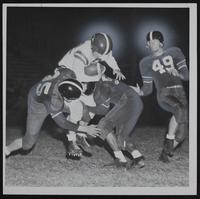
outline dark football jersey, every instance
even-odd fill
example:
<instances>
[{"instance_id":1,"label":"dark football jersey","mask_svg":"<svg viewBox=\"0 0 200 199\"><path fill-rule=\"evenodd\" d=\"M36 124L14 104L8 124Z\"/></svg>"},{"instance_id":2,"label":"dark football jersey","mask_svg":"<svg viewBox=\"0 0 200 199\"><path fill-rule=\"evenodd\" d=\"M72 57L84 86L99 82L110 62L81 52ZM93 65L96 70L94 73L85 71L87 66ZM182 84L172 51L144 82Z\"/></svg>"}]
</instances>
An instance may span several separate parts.
<instances>
[{"instance_id":1,"label":"dark football jersey","mask_svg":"<svg viewBox=\"0 0 200 199\"><path fill-rule=\"evenodd\" d=\"M63 68L61 67L56 69L54 74L53 76L49 75L44 77L40 82L35 85L33 89L35 92L35 97L36 101L40 103L44 103L49 113L54 113L62 109L63 107L63 99L60 94L58 90L58 84L64 80L70 78L75 78L75 76L73 72L66 68Z\"/></svg>"},{"instance_id":2,"label":"dark football jersey","mask_svg":"<svg viewBox=\"0 0 200 199\"><path fill-rule=\"evenodd\" d=\"M159 56L153 56L155 55L148 56L142 59L140 63L140 72L143 79L143 82L148 83L149 83L154 80L155 85L158 90L162 89L164 87L168 87L176 85L182 85L182 83L180 77L171 73L170 74L170 69L175 69L179 72L181 68L186 66L185 63L185 57L180 49L176 47L172 47L167 49Z\"/></svg>"}]
</instances>

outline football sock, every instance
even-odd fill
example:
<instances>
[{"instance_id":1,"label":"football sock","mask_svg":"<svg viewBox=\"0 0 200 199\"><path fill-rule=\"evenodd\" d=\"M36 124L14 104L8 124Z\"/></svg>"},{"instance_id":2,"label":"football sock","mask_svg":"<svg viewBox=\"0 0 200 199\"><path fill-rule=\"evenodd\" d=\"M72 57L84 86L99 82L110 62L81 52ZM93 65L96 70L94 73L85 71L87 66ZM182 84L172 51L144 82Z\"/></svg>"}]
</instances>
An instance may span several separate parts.
<instances>
[{"instance_id":1,"label":"football sock","mask_svg":"<svg viewBox=\"0 0 200 199\"><path fill-rule=\"evenodd\" d=\"M5 149L5 155L7 156L11 154L9 153L11 153L7 147L5 147L4 151Z\"/></svg>"},{"instance_id":2,"label":"football sock","mask_svg":"<svg viewBox=\"0 0 200 199\"><path fill-rule=\"evenodd\" d=\"M174 116L172 116L169 123L168 131L167 135L169 138L168 139L170 139L171 136L172 137L171 140L173 138L174 140L173 135L174 137L178 126L178 125Z\"/></svg>"},{"instance_id":3,"label":"football sock","mask_svg":"<svg viewBox=\"0 0 200 199\"><path fill-rule=\"evenodd\" d=\"M121 162L127 162L126 158L125 157L122 152L123 151L114 151L114 154L116 158L120 159Z\"/></svg>"},{"instance_id":4,"label":"football sock","mask_svg":"<svg viewBox=\"0 0 200 199\"><path fill-rule=\"evenodd\" d=\"M175 139L175 135L172 135L166 134L166 138L170 140L174 140Z\"/></svg>"},{"instance_id":5,"label":"football sock","mask_svg":"<svg viewBox=\"0 0 200 199\"><path fill-rule=\"evenodd\" d=\"M66 135L68 139L68 141L76 141L76 133L75 132L69 131L69 134Z\"/></svg>"},{"instance_id":6,"label":"football sock","mask_svg":"<svg viewBox=\"0 0 200 199\"><path fill-rule=\"evenodd\" d=\"M134 159L135 159L142 156L142 154L137 150L133 150L131 154Z\"/></svg>"},{"instance_id":7,"label":"football sock","mask_svg":"<svg viewBox=\"0 0 200 199\"><path fill-rule=\"evenodd\" d=\"M22 138L20 138L13 141L13 142L6 147L7 149L7 153L9 150L10 153L17 150L22 148Z\"/></svg>"}]
</instances>

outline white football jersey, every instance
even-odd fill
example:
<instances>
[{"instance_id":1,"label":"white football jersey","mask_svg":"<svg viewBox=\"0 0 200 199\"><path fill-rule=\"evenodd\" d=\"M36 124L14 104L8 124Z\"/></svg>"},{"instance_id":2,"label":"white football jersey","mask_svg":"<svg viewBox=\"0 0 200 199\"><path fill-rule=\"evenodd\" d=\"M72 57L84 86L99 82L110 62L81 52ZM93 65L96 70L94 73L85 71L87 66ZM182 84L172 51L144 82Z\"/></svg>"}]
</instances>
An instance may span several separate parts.
<instances>
[{"instance_id":1,"label":"white football jersey","mask_svg":"<svg viewBox=\"0 0 200 199\"><path fill-rule=\"evenodd\" d=\"M61 60L59 61L58 65L60 66L64 66L74 71L78 81L83 82L99 81L100 77L99 75L91 76L85 74L84 71L84 67L96 62L103 61L105 61L113 70L117 69L119 70L118 64L117 63L115 59L112 55L112 51L111 50L108 54L104 55L99 59L95 59L92 52L91 47L91 40L88 40L83 43L67 52Z\"/></svg>"}]
</instances>

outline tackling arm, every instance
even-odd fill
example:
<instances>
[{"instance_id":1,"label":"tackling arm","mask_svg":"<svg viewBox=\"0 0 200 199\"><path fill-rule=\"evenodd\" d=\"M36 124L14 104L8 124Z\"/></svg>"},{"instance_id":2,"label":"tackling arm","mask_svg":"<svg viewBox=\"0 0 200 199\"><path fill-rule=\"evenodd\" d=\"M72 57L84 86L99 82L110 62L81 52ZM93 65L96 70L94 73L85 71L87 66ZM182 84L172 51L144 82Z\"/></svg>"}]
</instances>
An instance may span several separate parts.
<instances>
[{"instance_id":1,"label":"tackling arm","mask_svg":"<svg viewBox=\"0 0 200 199\"><path fill-rule=\"evenodd\" d=\"M116 75L116 79L122 80L126 79L124 75L122 74L118 65L115 59L112 55L112 50L107 56L104 61L110 66L108 67L111 67L113 71L113 74Z\"/></svg>"}]
</instances>

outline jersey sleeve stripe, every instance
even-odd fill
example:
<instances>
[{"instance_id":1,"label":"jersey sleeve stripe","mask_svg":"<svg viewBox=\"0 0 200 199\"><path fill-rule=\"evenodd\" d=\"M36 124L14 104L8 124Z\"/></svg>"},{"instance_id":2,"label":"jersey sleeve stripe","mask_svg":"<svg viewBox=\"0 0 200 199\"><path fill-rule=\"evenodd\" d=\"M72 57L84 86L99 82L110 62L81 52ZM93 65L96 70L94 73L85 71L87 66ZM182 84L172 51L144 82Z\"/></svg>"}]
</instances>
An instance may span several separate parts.
<instances>
[{"instance_id":1,"label":"jersey sleeve stripe","mask_svg":"<svg viewBox=\"0 0 200 199\"><path fill-rule=\"evenodd\" d=\"M74 54L74 57L78 58L79 60L83 62L84 65L87 65L85 61L80 55L76 54Z\"/></svg>"},{"instance_id":2,"label":"jersey sleeve stripe","mask_svg":"<svg viewBox=\"0 0 200 199\"><path fill-rule=\"evenodd\" d=\"M142 76L142 78L147 78L152 79L152 77L150 76Z\"/></svg>"},{"instance_id":3,"label":"jersey sleeve stripe","mask_svg":"<svg viewBox=\"0 0 200 199\"><path fill-rule=\"evenodd\" d=\"M51 117L54 118L63 112L59 112L55 114L51 114Z\"/></svg>"},{"instance_id":4,"label":"jersey sleeve stripe","mask_svg":"<svg viewBox=\"0 0 200 199\"><path fill-rule=\"evenodd\" d=\"M179 67L178 66L178 70L179 70L185 67L187 68L187 65L183 65Z\"/></svg>"},{"instance_id":5,"label":"jersey sleeve stripe","mask_svg":"<svg viewBox=\"0 0 200 199\"><path fill-rule=\"evenodd\" d=\"M109 108L109 105L104 104L100 104L106 108Z\"/></svg>"},{"instance_id":6,"label":"jersey sleeve stripe","mask_svg":"<svg viewBox=\"0 0 200 199\"><path fill-rule=\"evenodd\" d=\"M143 83L152 83L152 81L143 81Z\"/></svg>"},{"instance_id":7,"label":"jersey sleeve stripe","mask_svg":"<svg viewBox=\"0 0 200 199\"><path fill-rule=\"evenodd\" d=\"M186 60L185 59L181 61L176 64L179 65L185 62Z\"/></svg>"},{"instance_id":8,"label":"jersey sleeve stripe","mask_svg":"<svg viewBox=\"0 0 200 199\"><path fill-rule=\"evenodd\" d=\"M142 76L143 81L152 81L154 79L152 77L148 76Z\"/></svg>"},{"instance_id":9,"label":"jersey sleeve stripe","mask_svg":"<svg viewBox=\"0 0 200 199\"><path fill-rule=\"evenodd\" d=\"M80 61L83 61L85 65L88 65L89 62L87 58L81 51L76 51L78 52L75 52L74 56L80 59L82 60Z\"/></svg>"}]
</instances>

